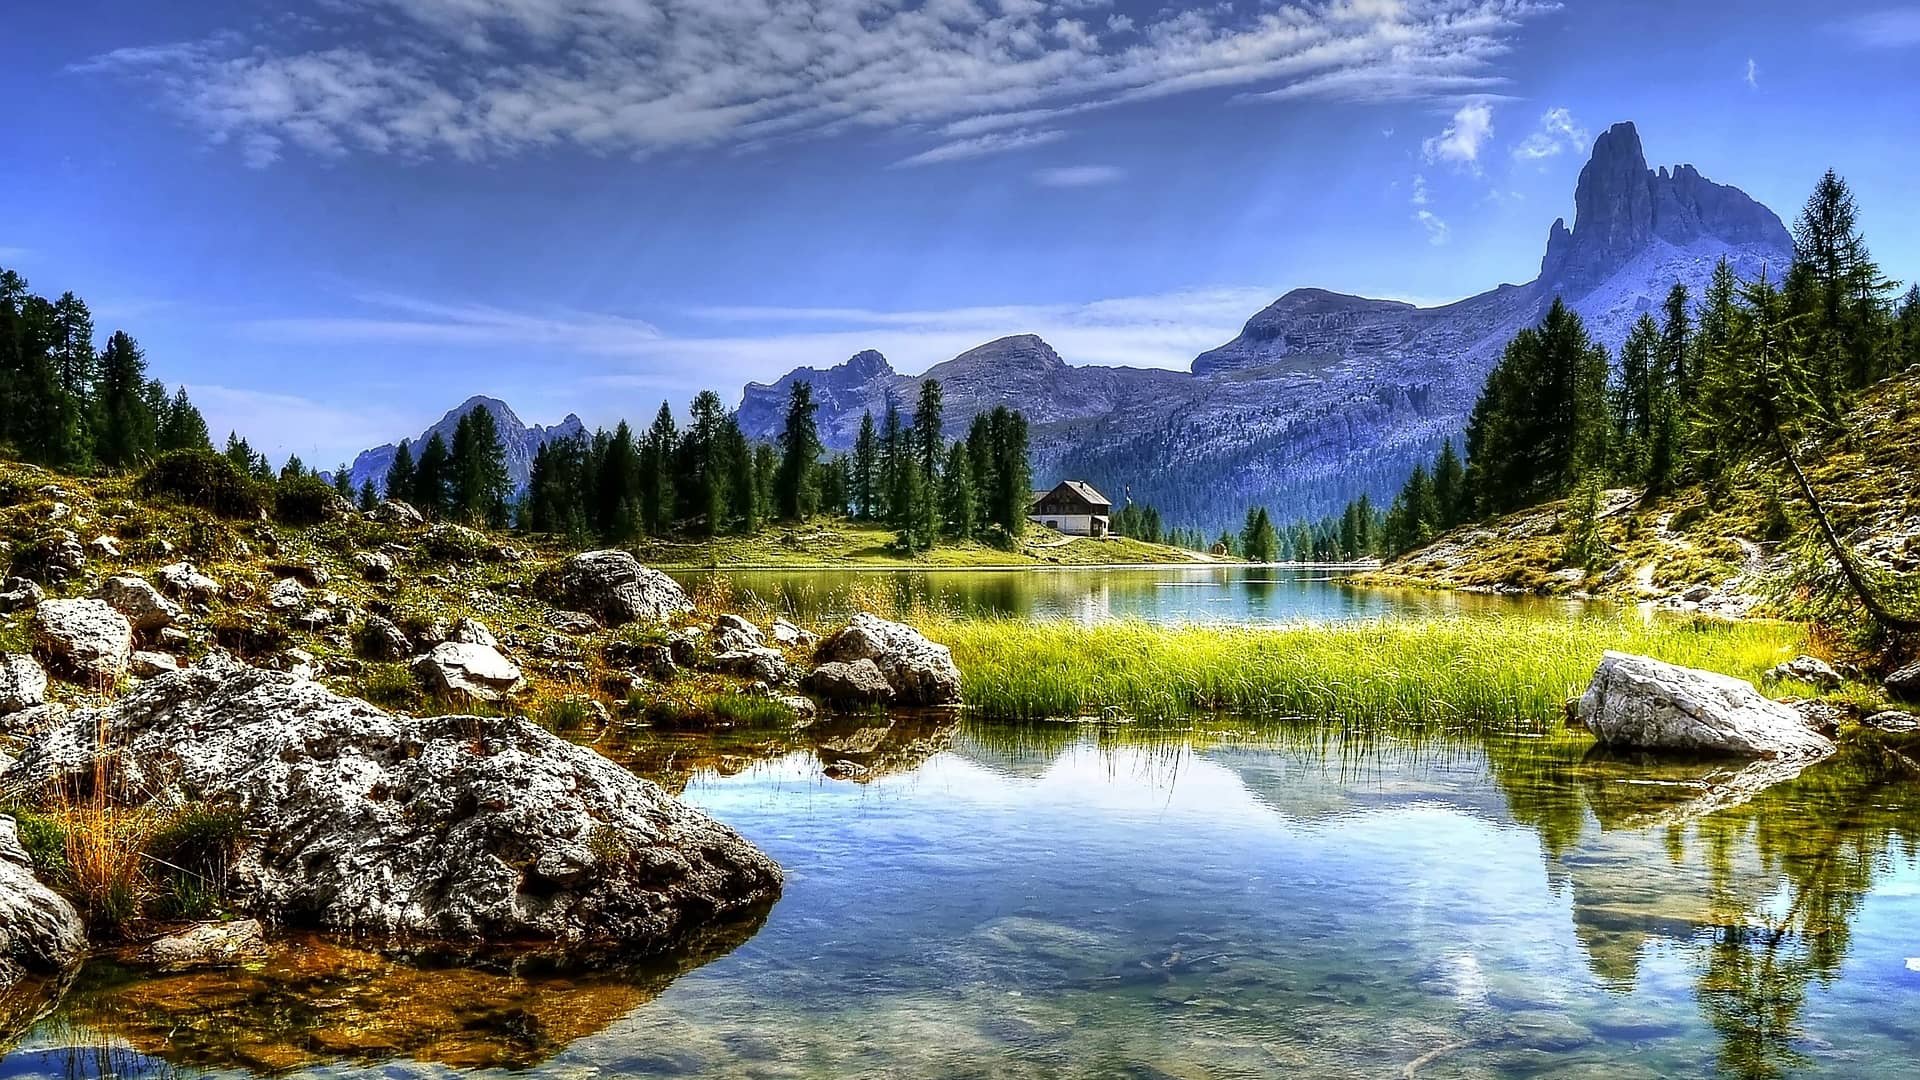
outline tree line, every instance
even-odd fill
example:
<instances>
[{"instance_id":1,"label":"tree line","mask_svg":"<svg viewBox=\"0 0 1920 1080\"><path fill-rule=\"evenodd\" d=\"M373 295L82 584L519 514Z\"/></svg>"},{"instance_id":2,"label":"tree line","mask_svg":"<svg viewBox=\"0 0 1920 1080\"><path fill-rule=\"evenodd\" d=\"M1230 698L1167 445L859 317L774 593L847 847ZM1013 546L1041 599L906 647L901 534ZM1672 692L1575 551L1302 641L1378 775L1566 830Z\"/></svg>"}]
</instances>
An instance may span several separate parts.
<instances>
[{"instance_id":1,"label":"tree line","mask_svg":"<svg viewBox=\"0 0 1920 1080\"><path fill-rule=\"evenodd\" d=\"M86 303L69 290L54 300L34 293L18 272L0 268L0 444L22 460L71 472L133 469L170 450L211 450L206 423L182 387L170 395L162 382L148 377L145 355L133 337L116 329L103 348L95 349L95 321Z\"/></svg>"}]
</instances>

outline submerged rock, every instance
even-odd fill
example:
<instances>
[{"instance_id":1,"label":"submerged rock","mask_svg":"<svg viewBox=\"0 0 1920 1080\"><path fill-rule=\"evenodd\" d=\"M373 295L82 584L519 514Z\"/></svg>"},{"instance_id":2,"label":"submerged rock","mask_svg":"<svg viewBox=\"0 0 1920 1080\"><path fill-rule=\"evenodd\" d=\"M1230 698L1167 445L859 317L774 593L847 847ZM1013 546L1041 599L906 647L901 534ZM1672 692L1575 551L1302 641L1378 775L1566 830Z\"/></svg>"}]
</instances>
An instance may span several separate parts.
<instances>
[{"instance_id":1,"label":"submerged rock","mask_svg":"<svg viewBox=\"0 0 1920 1080\"><path fill-rule=\"evenodd\" d=\"M73 906L40 883L33 873L31 859L19 841L15 818L0 814L0 991L8 990L27 977L57 975L77 965L85 950L84 928Z\"/></svg>"},{"instance_id":2,"label":"submerged rock","mask_svg":"<svg viewBox=\"0 0 1920 1080\"><path fill-rule=\"evenodd\" d=\"M816 654L822 661L850 663L862 660L871 661L883 676L897 703L909 705L937 705L957 703L961 696L961 679L948 647L931 641L910 627L863 613L855 616L848 626L827 639Z\"/></svg>"},{"instance_id":3,"label":"submerged rock","mask_svg":"<svg viewBox=\"0 0 1920 1080\"><path fill-rule=\"evenodd\" d=\"M556 594L557 603L590 614L610 628L636 622L663 623L673 616L691 611L694 605L680 585L664 573L643 566L629 553L616 550L586 552L569 558L548 576L548 583Z\"/></svg>"},{"instance_id":4,"label":"submerged rock","mask_svg":"<svg viewBox=\"0 0 1920 1080\"><path fill-rule=\"evenodd\" d=\"M515 717L404 717L332 693L320 685L215 656L197 667L152 680L108 708L79 710L32 744L3 778L6 789L29 795L92 776L105 747L113 760L120 791L169 804L202 803L230 809L245 823L228 890L235 908L266 921L373 935L416 936L474 942L547 941L645 949L664 946L706 924L755 910L779 894L780 867L735 832L589 750Z\"/></svg>"},{"instance_id":5,"label":"submerged rock","mask_svg":"<svg viewBox=\"0 0 1920 1080\"><path fill-rule=\"evenodd\" d=\"M1751 684L1733 677L1611 651L1606 654L1589 687L1576 706L1576 715L1603 744L1620 747L1813 761L1833 753L1834 744L1810 729L1793 709L1764 697Z\"/></svg>"},{"instance_id":6,"label":"submerged rock","mask_svg":"<svg viewBox=\"0 0 1920 1080\"><path fill-rule=\"evenodd\" d=\"M140 959L145 963L166 971L240 967L264 962L269 954L263 927L257 919L245 919L232 922L202 924L152 942L142 951Z\"/></svg>"},{"instance_id":7,"label":"submerged rock","mask_svg":"<svg viewBox=\"0 0 1920 1080\"><path fill-rule=\"evenodd\" d=\"M873 660L863 658L851 662L829 661L820 665L806 679L807 688L832 704L846 706L870 706L887 703L894 698L894 690Z\"/></svg>"}]
</instances>

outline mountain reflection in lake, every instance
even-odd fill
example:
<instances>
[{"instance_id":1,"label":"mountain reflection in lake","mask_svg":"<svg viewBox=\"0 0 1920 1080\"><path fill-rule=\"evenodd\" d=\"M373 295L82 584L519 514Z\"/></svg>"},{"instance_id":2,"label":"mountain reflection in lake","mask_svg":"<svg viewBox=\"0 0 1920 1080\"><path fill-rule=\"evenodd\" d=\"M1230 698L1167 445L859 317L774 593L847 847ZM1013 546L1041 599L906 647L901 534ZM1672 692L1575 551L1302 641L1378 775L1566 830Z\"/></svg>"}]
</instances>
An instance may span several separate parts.
<instances>
[{"instance_id":1,"label":"mountain reflection in lake","mask_svg":"<svg viewBox=\"0 0 1920 1080\"><path fill-rule=\"evenodd\" d=\"M1920 868L1920 788L1844 757L1745 800L1727 797L1726 770L1603 759L1574 737L1452 739L1302 726L1211 725L1174 731L902 721L828 724L815 735L745 736L608 748L734 824L788 867L788 891L750 941L666 971L536 987L487 974L394 974L392 983L317 977L258 992L255 975L202 976L194 988L96 970L0 1064L0 1077L105 1073L74 1047L112 1047L150 1063L260 1073L379 1066L383 1076L502 1065L542 1075L895 1076L1903 1076L1920 1047ZM200 1024L176 1002L213 1002L220 1021ZM340 1024L342 998L365 1010Z\"/></svg>"},{"instance_id":2,"label":"mountain reflection in lake","mask_svg":"<svg viewBox=\"0 0 1920 1080\"><path fill-rule=\"evenodd\" d=\"M1118 617L1160 622L1222 622L1278 624L1379 618L1388 615L1433 616L1528 609L1578 610L1573 601L1491 596L1429 590L1360 589L1346 585L1347 571L1310 568L1223 566L1172 566L1148 568L1071 568L1011 571L949 570L732 570L718 576L738 602L756 602L773 611L808 619L831 617L853 610L931 610L963 615L990 615L1094 622ZM673 575L690 588L710 587L716 579L713 571L680 571Z\"/></svg>"}]
</instances>

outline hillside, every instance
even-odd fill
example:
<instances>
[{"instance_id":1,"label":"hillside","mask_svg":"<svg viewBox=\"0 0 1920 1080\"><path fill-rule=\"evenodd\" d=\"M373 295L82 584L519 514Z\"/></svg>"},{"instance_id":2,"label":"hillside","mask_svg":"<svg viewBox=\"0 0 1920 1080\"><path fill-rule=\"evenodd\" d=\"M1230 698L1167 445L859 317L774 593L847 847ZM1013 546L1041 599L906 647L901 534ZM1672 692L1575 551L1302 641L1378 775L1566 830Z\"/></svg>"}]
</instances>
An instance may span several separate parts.
<instances>
[{"instance_id":1,"label":"hillside","mask_svg":"<svg viewBox=\"0 0 1920 1080\"><path fill-rule=\"evenodd\" d=\"M1707 180L1692 166L1649 168L1636 127L1625 122L1600 135L1576 185L1574 223L1552 222L1536 279L1502 286L1433 309L1311 288L1291 291L1251 318L1237 338L1196 358L1187 372L1072 365L1035 335L1014 335L979 346L916 377L897 373L880 353L868 351L830 369L803 368L744 389L739 416L748 436L766 439L777 433L789 388L800 379L813 383L828 447L850 447L863 411L882 416L890 399L909 411L921 377L943 383L949 429L962 429L974 412L1005 403L1031 418L1036 482L1081 478L1157 507L1165 519L1212 532L1237 527L1247 505L1268 504L1285 518L1335 513L1364 490L1384 506L1416 462L1429 460L1445 438L1458 435L1490 368L1517 329L1535 323L1556 295L1567 300L1599 341L1616 350L1634 319L1656 306L1677 281L1698 296L1717 261L1726 257L1743 278L1791 259L1791 239L1777 215L1736 188Z\"/></svg>"},{"instance_id":2,"label":"hillside","mask_svg":"<svg viewBox=\"0 0 1920 1080\"><path fill-rule=\"evenodd\" d=\"M1777 602L1778 578L1807 529L1806 508L1784 467L1749 465L1737 472L1721 492L1695 485L1648 506L1636 491L1612 490L1604 496L1600 532L1606 554L1592 570L1566 565L1568 503L1563 500L1457 529L1359 579L1369 584L1600 598L1735 615L1765 610ZM1846 433L1831 441L1802 448L1802 463L1846 542L1869 567L1902 574L1920 570L1920 454L1912 436L1920 427L1920 366L1871 387L1846 418Z\"/></svg>"}]
</instances>

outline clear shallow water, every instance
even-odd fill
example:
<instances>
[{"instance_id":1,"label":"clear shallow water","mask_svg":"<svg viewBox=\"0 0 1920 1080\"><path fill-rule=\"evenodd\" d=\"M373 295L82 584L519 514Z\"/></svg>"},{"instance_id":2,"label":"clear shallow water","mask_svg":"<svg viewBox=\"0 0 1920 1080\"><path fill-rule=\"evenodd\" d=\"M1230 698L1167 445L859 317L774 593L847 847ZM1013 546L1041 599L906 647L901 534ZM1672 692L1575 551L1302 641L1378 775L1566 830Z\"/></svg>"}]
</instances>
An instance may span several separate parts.
<instances>
[{"instance_id":1,"label":"clear shallow water","mask_svg":"<svg viewBox=\"0 0 1920 1080\"><path fill-rule=\"evenodd\" d=\"M855 594L870 606L903 610L923 607L968 615L997 615L1090 622L1115 618L1137 618L1160 622L1224 621L1246 623L1299 623L1376 618L1391 615L1428 616L1522 609L1578 610L1572 602L1420 590L1364 589L1347 584L1348 573L1317 568L1185 567L993 571L939 570L761 570L721 572L735 594L804 618L845 612ZM711 571L686 571L674 575L691 588L713 579Z\"/></svg>"},{"instance_id":2,"label":"clear shallow water","mask_svg":"<svg viewBox=\"0 0 1920 1080\"><path fill-rule=\"evenodd\" d=\"M630 747L624 758L740 828L789 868L787 894L764 919L679 962L591 978L416 968L386 960L323 957L260 979L138 980L99 967L0 1063L0 1076L164 1074L176 1063L246 1073L438 1075L473 1067L529 1069L534 1076L1403 1076L1910 1076L1920 1047L1920 887L1920 789L1839 759L1739 807L1690 818L1708 768L1594 760L1572 739L1340 737L1317 727L1136 732L901 722L742 738L718 745L694 738Z\"/></svg>"}]
</instances>

